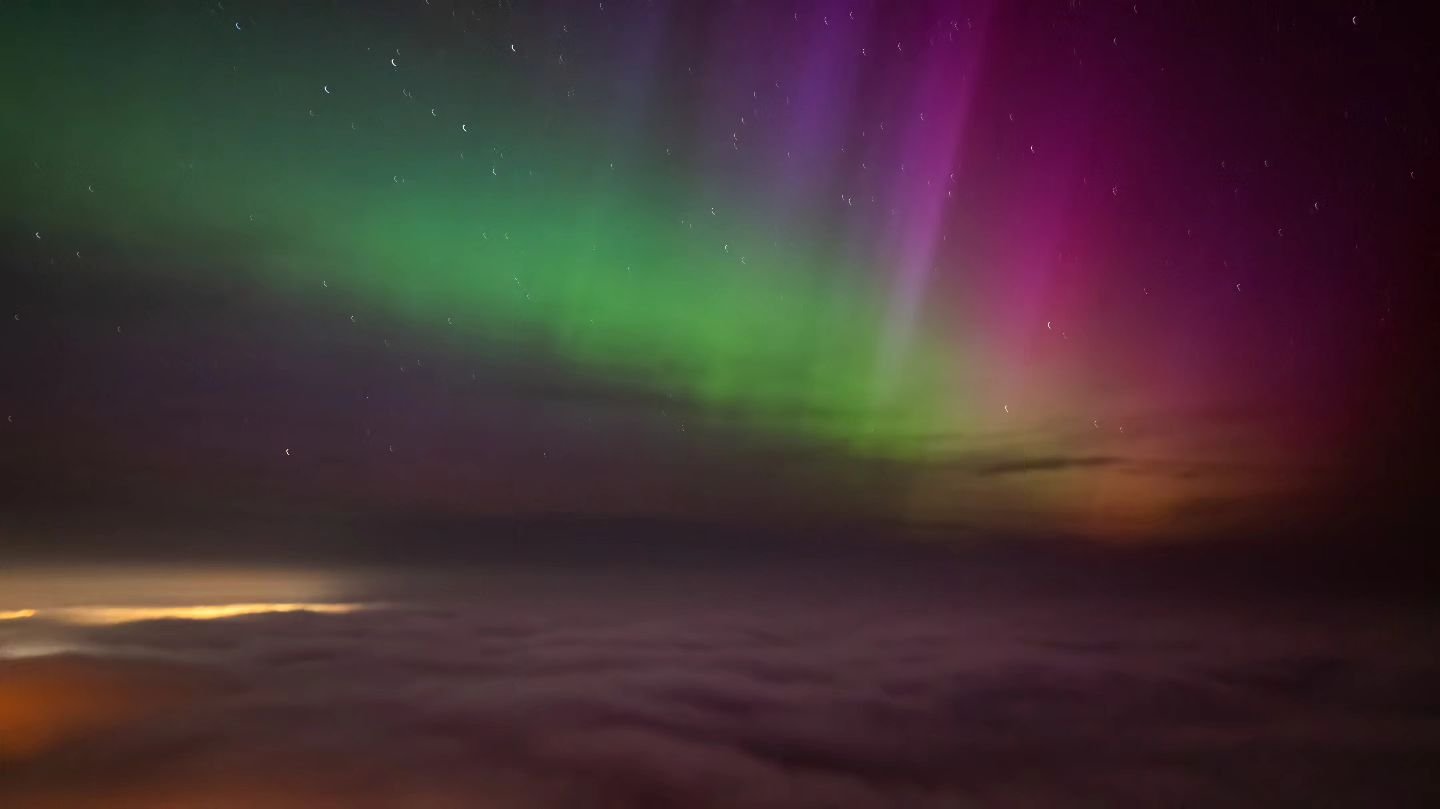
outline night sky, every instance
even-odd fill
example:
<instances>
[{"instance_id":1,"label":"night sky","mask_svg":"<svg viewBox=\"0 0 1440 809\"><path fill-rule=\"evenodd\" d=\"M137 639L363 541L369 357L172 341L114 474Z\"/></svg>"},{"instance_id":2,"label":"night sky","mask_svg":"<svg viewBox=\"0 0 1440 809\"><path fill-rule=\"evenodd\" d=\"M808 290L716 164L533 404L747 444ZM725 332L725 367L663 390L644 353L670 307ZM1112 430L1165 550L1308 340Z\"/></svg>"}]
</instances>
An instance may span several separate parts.
<instances>
[{"instance_id":1,"label":"night sky","mask_svg":"<svg viewBox=\"0 0 1440 809\"><path fill-rule=\"evenodd\" d=\"M1440 751L1424 609L1375 594L1425 577L1433 472L1439 72L1421 11L1371 0L1296 2L513 0L6 0L0 8L0 804L23 806L468 806L659 806L1264 805L1421 805L1440 792L1417 762ZM117 775L178 745L198 752L183 767Z\"/></svg>"},{"instance_id":2,"label":"night sky","mask_svg":"<svg viewBox=\"0 0 1440 809\"><path fill-rule=\"evenodd\" d=\"M1414 426L1421 272L1434 266L1435 81L1406 17L1308 3L1243 10L1110 4L442 3L19 3L5 5L4 225L5 496L24 510L499 516L545 514L814 521L843 519L1130 540L1312 524L1315 509L1374 495L1375 452Z\"/></svg>"}]
</instances>

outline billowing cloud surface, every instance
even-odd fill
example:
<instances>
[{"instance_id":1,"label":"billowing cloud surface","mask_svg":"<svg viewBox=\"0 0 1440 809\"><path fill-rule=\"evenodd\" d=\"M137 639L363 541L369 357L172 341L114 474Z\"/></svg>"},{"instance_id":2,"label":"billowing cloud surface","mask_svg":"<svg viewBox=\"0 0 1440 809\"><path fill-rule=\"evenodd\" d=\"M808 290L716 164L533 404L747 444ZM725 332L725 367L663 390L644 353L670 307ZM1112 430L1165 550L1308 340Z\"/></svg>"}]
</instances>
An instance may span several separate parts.
<instances>
[{"instance_id":1,"label":"billowing cloud surface","mask_svg":"<svg viewBox=\"0 0 1440 809\"><path fill-rule=\"evenodd\" d=\"M1331 806L1437 806L1440 788L1430 766L1440 755L1440 707L1432 687L1440 670L1420 622L1350 610L1344 620L1320 608L1254 602L1220 608L1101 597L847 594L802 596L753 587L703 595L592 580L588 583L429 601L393 599L383 608L340 615L289 613L203 621L148 621L101 627L0 626L0 646L48 634L58 655L0 660L0 734L28 734L31 744L0 745L0 805L8 807L288 807L369 809L383 807L770 807Z\"/></svg>"}]
</instances>

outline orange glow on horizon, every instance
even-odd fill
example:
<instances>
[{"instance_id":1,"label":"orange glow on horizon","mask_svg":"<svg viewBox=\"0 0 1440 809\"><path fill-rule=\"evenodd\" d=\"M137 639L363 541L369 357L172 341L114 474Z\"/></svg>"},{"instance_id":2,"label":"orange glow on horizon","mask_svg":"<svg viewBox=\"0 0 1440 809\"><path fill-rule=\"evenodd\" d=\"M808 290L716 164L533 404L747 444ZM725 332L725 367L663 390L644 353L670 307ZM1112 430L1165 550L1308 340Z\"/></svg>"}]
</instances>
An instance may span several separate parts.
<instances>
[{"instance_id":1,"label":"orange glow on horizon","mask_svg":"<svg viewBox=\"0 0 1440 809\"><path fill-rule=\"evenodd\" d=\"M69 740L81 738L190 700L207 688L209 680L191 670L166 665L132 661L75 660L62 658L39 658L9 662L0 668L0 770L7 764L44 753Z\"/></svg>"},{"instance_id":2,"label":"orange glow on horizon","mask_svg":"<svg viewBox=\"0 0 1440 809\"><path fill-rule=\"evenodd\" d=\"M47 609L23 609L0 612L0 620L35 618L79 625L109 625L158 620L214 620L261 614L304 612L327 614L347 614L366 609L366 605L353 603L297 603L246 603L175 606L90 606Z\"/></svg>"}]
</instances>

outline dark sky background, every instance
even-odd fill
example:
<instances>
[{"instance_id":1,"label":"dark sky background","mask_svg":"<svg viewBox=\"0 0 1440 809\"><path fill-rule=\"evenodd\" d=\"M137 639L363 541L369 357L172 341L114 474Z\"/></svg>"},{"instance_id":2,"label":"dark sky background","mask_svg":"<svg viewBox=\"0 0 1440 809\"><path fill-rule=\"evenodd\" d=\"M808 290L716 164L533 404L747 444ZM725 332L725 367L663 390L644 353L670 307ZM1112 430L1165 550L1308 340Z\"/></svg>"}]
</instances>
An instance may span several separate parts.
<instances>
[{"instance_id":1,"label":"dark sky background","mask_svg":"<svg viewBox=\"0 0 1440 809\"><path fill-rule=\"evenodd\" d=\"M464 536L466 524L624 534L638 524L732 525L735 534L1081 538L1134 545L1165 540L1302 536L1361 543L1406 541L1431 475L1431 348L1436 85L1426 30L1406 8L1368 3L1165 4L581 3L18 3L5 8L6 94L0 293L9 313L0 345L7 545L29 551L137 553L188 533L198 554L313 545L344 554L343 533Z\"/></svg>"}]
</instances>

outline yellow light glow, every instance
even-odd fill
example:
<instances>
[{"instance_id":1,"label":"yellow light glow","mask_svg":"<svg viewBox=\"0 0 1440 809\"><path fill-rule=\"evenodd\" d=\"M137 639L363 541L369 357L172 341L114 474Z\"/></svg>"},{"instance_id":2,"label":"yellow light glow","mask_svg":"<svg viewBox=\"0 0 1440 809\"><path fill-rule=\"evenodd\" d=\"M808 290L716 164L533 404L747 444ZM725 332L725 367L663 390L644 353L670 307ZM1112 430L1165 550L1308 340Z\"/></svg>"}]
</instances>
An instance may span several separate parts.
<instances>
[{"instance_id":1,"label":"yellow light glow","mask_svg":"<svg viewBox=\"0 0 1440 809\"><path fill-rule=\"evenodd\" d=\"M349 603L239 603L235 604L137 607L102 606L73 607L29 612L34 615L78 625L108 625L157 620L213 620L260 614L302 612L329 614L346 614L364 609L366 605Z\"/></svg>"},{"instance_id":2,"label":"yellow light glow","mask_svg":"<svg viewBox=\"0 0 1440 809\"><path fill-rule=\"evenodd\" d=\"M9 620L17 620L30 618L36 615L37 611L33 609L19 609L17 610L0 610L0 621Z\"/></svg>"}]
</instances>

